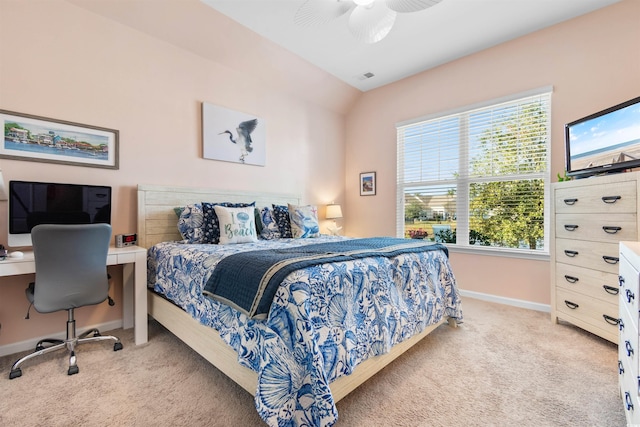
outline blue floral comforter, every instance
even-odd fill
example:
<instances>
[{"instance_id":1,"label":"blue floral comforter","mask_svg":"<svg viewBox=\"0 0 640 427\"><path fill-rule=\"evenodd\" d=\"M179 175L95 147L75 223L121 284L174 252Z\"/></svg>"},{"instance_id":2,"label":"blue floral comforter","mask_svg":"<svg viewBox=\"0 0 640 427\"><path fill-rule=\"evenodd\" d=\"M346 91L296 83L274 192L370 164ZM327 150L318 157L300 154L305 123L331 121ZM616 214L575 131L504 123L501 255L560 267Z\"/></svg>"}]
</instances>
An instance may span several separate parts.
<instances>
[{"instance_id":1,"label":"blue floral comforter","mask_svg":"<svg viewBox=\"0 0 640 427\"><path fill-rule=\"evenodd\" d=\"M447 257L443 251L435 251L405 254L394 257L371 257L350 261L322 264L297 271L288 275L278 289L267 319L254 320L228 306L204 296L202 291L215 265L225 256L242 251L287 247L335 240L341 237L325 236L315 239L283 239L235 245L186 244L171 241L158 244L148 250L148 270L149 286L178 305L203 324L219 330L222 339L237 351L239 362L258 373L258 385L255 396L256 408L263 420L270 426L331 426L339 417L328 384L339 376L348 375L363 360L389 351L392 346L416 334L445 317L462 318L460 297Z\"/></svg>"}]
</instances>

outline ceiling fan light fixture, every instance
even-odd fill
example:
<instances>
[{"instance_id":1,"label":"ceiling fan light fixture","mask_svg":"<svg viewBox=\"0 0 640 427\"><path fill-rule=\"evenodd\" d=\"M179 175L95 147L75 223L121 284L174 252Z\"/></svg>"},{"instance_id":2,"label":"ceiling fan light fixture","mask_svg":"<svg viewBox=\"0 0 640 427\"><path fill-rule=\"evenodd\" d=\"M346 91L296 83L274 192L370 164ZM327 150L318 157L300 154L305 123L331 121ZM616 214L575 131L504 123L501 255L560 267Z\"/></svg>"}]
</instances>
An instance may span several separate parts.
<instances>
[{"instance_id":1,"label":"ceiling fan light fixture","mask_svg":"<svg viewBox=\"0 0 640 427\"><path fill-rule=\"evenodd\" d=\"M362 42L369 44L377 43L386 37L391 30L395 22L396 16L396 12L386 7L384 3L374 2L370 7L356 7L349 16L348 23L349 30L356 39Z\"/></svg>"},{"instance_id":2,"label":"ceiling fan light fixture","mask_svg":"<svg viewBox=\"0 0 640 427\"><path fill-rule=\"evenodd\" d=\"M397 13L408 13L421 11L440 3L442 0L325 0L305 0L303 4L299 7L294 17L295 24L307 27L311 27L328 23L348 13L348 27L353 36L359 41L370 44L377 43L386 37L394 25Z\"/></svg>"}]
</instances>

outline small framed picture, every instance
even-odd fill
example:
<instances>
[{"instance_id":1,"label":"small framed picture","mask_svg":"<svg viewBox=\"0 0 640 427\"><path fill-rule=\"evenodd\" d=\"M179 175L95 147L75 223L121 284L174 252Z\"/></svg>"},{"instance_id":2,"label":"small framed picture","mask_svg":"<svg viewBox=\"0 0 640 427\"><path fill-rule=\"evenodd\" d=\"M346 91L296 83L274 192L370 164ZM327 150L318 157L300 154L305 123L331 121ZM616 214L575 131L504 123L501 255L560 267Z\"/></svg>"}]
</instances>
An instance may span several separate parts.
<instances>
[{"instance_id":1,"label":"small framed picture","mask_svg":"<svg viewBox=\"0 0 640 427\"><path fill-rule=\"evenodd\" d=\"M370 196L376 194L376 172L366 172L360 174L360 196Z\"/></svg>"}]
</instances>

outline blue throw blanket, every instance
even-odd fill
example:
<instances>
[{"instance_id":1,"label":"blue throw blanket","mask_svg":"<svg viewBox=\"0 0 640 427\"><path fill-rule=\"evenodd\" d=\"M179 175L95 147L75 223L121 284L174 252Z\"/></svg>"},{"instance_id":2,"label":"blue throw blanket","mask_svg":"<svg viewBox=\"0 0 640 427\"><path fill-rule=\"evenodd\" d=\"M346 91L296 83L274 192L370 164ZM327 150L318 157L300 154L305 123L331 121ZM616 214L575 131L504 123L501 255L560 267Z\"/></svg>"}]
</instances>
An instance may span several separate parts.
<instances>
[{"instance_id":1,"label":"blue throw blanket","mask_svg":"<svg viewBox=\"0 0 640 427\"><path fill-rule=\"evenodd\" d=\"M391 257L406 253L442 250L448 257L448 250L444 245L420 240L380 237L375 238L351 239L342 241L279 249L250 251L234 254L222 259L215 268L204 288L204 295L225 303L253 318L266 318L280 282L293 271L315 265L333 262L342 262L366 257L377 256Z\"/></svg>"}]
</instances>

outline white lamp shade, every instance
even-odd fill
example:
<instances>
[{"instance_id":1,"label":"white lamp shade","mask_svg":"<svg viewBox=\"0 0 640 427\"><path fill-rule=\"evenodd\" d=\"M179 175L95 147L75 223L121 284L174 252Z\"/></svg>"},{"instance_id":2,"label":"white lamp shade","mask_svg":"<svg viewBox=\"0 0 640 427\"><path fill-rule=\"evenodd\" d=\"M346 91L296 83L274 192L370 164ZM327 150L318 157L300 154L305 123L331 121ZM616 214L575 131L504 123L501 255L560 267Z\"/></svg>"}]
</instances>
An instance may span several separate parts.
<instances>
[{"instance_id":1,"label":"white lamp shade","mask_svg":"<svg viewBox=\"0 0 640 427\"><path fill-rule=\"evenodd\" d=\"M326 219L331 219L342 218L342 214L341 207L339 204L331 204L326 206Z\"/></svg>"}]
</instances>

